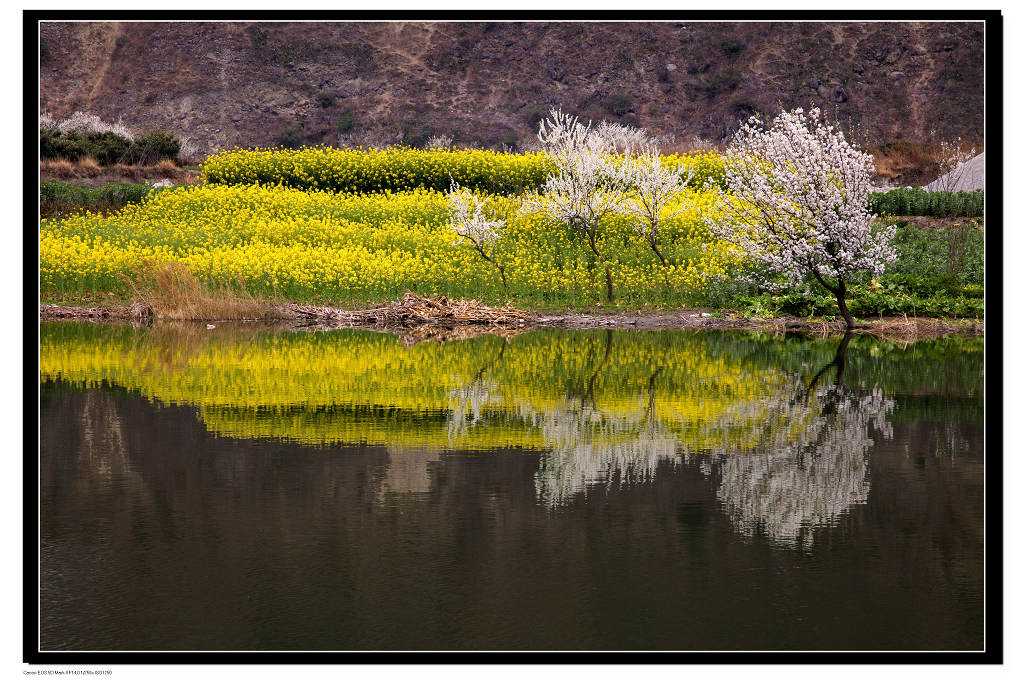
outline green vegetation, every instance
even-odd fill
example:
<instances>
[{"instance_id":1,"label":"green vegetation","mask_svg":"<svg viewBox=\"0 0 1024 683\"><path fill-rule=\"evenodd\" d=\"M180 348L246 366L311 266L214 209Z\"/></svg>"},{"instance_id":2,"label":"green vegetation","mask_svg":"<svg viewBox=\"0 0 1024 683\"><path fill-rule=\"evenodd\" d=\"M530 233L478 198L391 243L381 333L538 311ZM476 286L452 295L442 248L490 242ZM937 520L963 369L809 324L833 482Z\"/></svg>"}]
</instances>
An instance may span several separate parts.
<instances>
[{"instance_id":1,"label":"green vegetation","mask_svg":"<svg viewBox=\"0 0 1024 683\"><path fill-rule=\"evenodd\" d=\"M54 129L40 129L40 156L44 159L64 159L75 161L91 157L104 166L120 163L135 164L152 164L162 159L176 160L181 148L181 142L172 133L157 130L149 132L133 140L111 132L80 132L72 131L64 133Z\"/></svg>"},{"instance_id":2,"label":"green vegetation","mask_svg":"<svg viewBox=\"0 0 1024 683\"><path fill-rule=\"evenodd\" d=\"M345 150L304 148L297 150L234 150L211 157L203 166L205 186L156 192L146 185L119 184L93 189L50 180L42 184L40 200L43 217L55 217L41 224L41 285L50 295L92 297L102 291L130 297L129 280L142 264L181 263L206 286L273 298L357 304L396 298L408 290L427 295L440 294L544 309L597 306L602 288L602 266L565 228L536 215L519 214L512 196L538 188L550 167L540 154L504 154L480 150ZM690 208L664 224L664 247L671 269L662 267L622 217L609 217L604 247L619 290L617 306L705 306L762 318L783 314L829 317L837 314L834 298L814 283L804 291L772 292L754 288L751 266L710 237L701 217L711 210L713 193L690 191ZM862 318L893 314L980 317L984 315L984 235L969 218L928 232L900 224L894 244L899 259L877 280L865 277L852 281L848 301L852 314ZM453 246L455 235L447 227L450 209L444 194L453 179L463 186L492 194L488 217L508 221L504 239L494 253L509 274L505 287L494 268L483 268L469 245ZM723 181L725 163L718 154L664 157L667 164L688 164L695 170L690 187ZM984 200L981 192L947 196L935 201L967 208ZM73 216L84 210L113 216ZM153 146L170 142L153 137Z\"/></svg>"},{"instance_id":3,"label":"green vegetation","mask_svg":"<svg viewBox=\"0 0 1024 683\"><path fill-rule=\"evenodd\" d=\"M851 285L847 303L852 314L859 317L890 315L961 317L984 317L984 235L969 223L927 231L905 224L899 225L893 245L899 257L878 280L863 277ZM816 284L805 292L738 294L726 307L733 307L748 315L766 317L784 314L803 316L833 316L836 312L835 299Z\"/></svg>"},{"instance_id":4,"label":"green vegetation","mask_svg":"<svg viewBox=\"0 0 1024 683\"><path fill-rule=\"evenodd\" d=\"M903 216L952 217L982 217L984 213L984 190L979 190L968 192L930 192L920 188L900 188L881 193L872 193L869 206L871 211L878 215Z\"/></svg>"},{"instance_id":5,"label":"green vegetation","mask_svg":"<svg viewBox=\"0 0 1024 683\"><path fill-rule=\"evenodd\" d=\"M96 188L92 188L82 185L74 185L54 180L48 180L40 183L40 213L43 218L84 210L103 213L119 210L129 204L139 202L151 192L158 191L146 184L116 183Z\"/></svg>"},{"instance_id":6,"label":"green vegetation","mask_svg":"<svg viewBox=\"0 0 1024 683\"><path fill-rule=\"evenodd\" d=\"M336 123L336 129L340 132L350 132L354 127L354 115L351 111L347 111L338 116Z\"/></svg>"}]
</instances>

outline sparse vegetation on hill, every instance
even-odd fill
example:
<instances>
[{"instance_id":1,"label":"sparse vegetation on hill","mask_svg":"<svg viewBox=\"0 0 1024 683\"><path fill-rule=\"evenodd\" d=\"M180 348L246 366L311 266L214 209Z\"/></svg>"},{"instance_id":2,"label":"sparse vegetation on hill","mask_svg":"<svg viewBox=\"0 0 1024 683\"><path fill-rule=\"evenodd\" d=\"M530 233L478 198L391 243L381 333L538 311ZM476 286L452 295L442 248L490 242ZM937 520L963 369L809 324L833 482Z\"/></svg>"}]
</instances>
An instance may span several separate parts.
<instances>
[{"instance_id":1,"label":"sparse vegetation on hill","mask_svg":"<svg viewBox=\"0 0 1024 683\"><path fill-rule=\"evenodd\" d=\"M136 130L167 129L192 138L204 151L271 144L352 146L426 145L432 136L448 135L457 146L522 150L533 142L537 124L553 105L595 121L606 118L679 138L680 150L663 143L663 151L679 152L695 134L720 144L753 112L770 116L782 109L819 104L875 156L880 174L901 186L926 183L938 176L933 156L916 154L938 140L961 136L975 144L982 136L983 28L976 22L721 23L656 21L643 23L445 22L400 23L348 22L320 23L43 23L41 30L47 54L40 82L42 108L62 117L86 109L112 121L121 116Z\"/></svg>"}]
</instances>

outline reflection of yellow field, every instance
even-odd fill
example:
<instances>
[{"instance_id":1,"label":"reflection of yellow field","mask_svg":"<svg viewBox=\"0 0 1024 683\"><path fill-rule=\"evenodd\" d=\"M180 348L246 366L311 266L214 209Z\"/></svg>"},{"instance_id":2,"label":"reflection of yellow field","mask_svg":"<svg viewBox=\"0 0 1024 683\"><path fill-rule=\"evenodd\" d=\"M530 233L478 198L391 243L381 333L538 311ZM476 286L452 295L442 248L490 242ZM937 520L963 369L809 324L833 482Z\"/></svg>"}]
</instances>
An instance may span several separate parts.
<instances>
[{"instance_id":1,"label":"reflection of yellow field","mask_svg":"<svg viewBox=\"0 0 1024 683\"><path fill-rule=\"evenodd\" d=\"M41 342L41 377L89 383L108 382L134 390L155 401L196 406L210 431L229 436L281 438L309 444L340 442L482 449L509 446L548 448L574 443L624 443L644 438L654 430L690 449L744 448L769 416L764 399L792 388L790 375L725 353L713 353L700 336L677 332L631 334L596 331L546 331L521 335L508 342L493 336L407 348L393 336L365 331L272 334L255 332L205 334L186 327L178 331L57 325L44 327Z\"/></svg>"},{"instance_id":2,"label":"reflection of yellow field","mask_svg":"<svg viewBox=\"0 0 1024 683\"><path fill-rule=\"evenodd\" d=\"M208 332L200 327L137 329L48 323L41 333L41 378L121 386L157 401L195 406L210 431L227 437L284 439L305 444L364 443L387 445L390 460L385 492L424 493L432 486L426 465L450 449L534 448L541 452L534 482L538 501L553 507L569 504L598 485L642 483L653 479L660 466L676 464L697 453L703 472L717 471L717 496L736 528L746 534L762 533L783 545L813 544L811 529L832 524L852 506L866 501L869 492L868 457L874 435L892 433L886 417L894 405L879 389L854 389L826 384L809 388L797 373L755 361L733 342L682 332L543 331L524 334L507 341L494 336L407 347L391 335L353 330L324 333Z\"/></svg>"}]
</instances>

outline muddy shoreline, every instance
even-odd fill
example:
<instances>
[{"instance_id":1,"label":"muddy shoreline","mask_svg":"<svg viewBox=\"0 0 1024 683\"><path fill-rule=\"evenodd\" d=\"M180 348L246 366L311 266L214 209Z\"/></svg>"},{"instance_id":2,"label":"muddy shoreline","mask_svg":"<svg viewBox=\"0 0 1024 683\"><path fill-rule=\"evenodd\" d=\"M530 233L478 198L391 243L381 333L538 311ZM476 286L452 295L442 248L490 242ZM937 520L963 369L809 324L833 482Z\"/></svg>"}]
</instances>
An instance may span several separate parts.
<instances>
[{"instance_id":1,"label":"muddy shoreline","mask_svg":"<svg viewBox=\"0 0 1024 683\"><path fill-rule=\"evenodd\" d=\"M288 304L274 307L261 318L197 321L211 323L265 323L281 329L300 330L363 329L391 332L427 339L472 336L479 334L516 334L534 329L610 329L627 330L730 329L779 333L798 332L828 336L844 333L843 321L823 321L789 316L765 319L733 317L726 313L717 316L702 310L681 310L666 312L561 313L549 314L522 311L516 316L505 316L499 320L457 320L441 316L401 320L386 320L372 314L380 309L348 310ZM984 335L984 323L967 320L889 316L877 319L865 319L855 332L895 338L933 338L951 334ZM39 321L134 322L138 324L151 324L155 320L149 308L136 304L129 306L67 306L52 304L39 304Z\"/></svg>"}]
</instances>

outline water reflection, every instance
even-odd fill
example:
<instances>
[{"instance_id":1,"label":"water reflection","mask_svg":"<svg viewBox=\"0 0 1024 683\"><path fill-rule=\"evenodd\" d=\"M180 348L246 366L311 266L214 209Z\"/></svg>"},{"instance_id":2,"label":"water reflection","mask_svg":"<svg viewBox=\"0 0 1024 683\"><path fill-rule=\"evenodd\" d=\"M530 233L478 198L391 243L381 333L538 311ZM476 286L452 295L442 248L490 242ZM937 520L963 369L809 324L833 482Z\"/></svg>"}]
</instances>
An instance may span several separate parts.
<instances>
[{"instance_id":1,"label":"water reflection","mask_svg":"<svg viewBox=\"0 0 1024 683\"><path fill-rule=\"evenodd\" d=\"M763 339L677 332L633 334L610 331L528 333L514 338L487 337L411 346L388 335L359 331L275 334L253 329L220 329L210 335L192 326L145 329L43 326L41 376L86 383L109 382L136 391L156 402L197 406L208 429L219 435L283 439L303 443L377 443L386 446L390 465L377 483L380 496L427 493L431 490L430 465L455 452L486 452L509 447L536 449L541 455L533 479L537 502L552 509L567 505L611 488L651 483L660 467L693 464L718 484L717 495L737 531L789 545L812 543L814 528L835 524L850 507L864 503L870 491L868 455L876 440L891 438L894 403L863 370L844 383L850 335L837 342L801 342L800 352L781 357L765 356ZM91 429L118 430L116 419Z\"/></svg>"},{"instance_id":2,"label":"water reflection","mask_svg":"<svg viewBox=\"0 0 1024 683\"><path fill-rule=\"evenodd\" d=\"M982 345L960 340L926 342L901 349L870 340L850 339L842 364L836 363L838 341L721 333L550 332L416 345L371 332L280 333L256 329L133 329L90 325L45 325L41 342L41 638L46 649L933 649L978 647L982 633L983 502Z\"/></svg>"},{"instance_id":3,"label":"water reflection","mask_svg":"<svg viewBox=\"0 0 1024 683\"><path fill-rule=\"evenodd\" d=\"M815 393L813 408L791 402L784 407L792 421L773 425L765 439L750 455L730 453L717 455L716 461L721 477L718 493L737 529L747 534L760 530L774 540L794 545L810 527L833 525L850 506L866 502L870 487L868 479L868 453L874 442L872 432L883 438L892 437L892 426L884 416L893 409L893 402L883 398L878 390L861 395L841 386L823 388ZM804 535L804 544L811 544L812 534ZM798 426L796 435L786 429L789 425Z\"/></svg>"}]
</instances>

